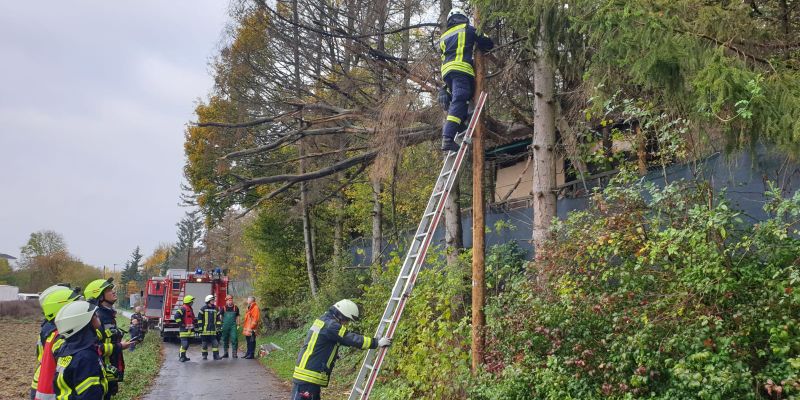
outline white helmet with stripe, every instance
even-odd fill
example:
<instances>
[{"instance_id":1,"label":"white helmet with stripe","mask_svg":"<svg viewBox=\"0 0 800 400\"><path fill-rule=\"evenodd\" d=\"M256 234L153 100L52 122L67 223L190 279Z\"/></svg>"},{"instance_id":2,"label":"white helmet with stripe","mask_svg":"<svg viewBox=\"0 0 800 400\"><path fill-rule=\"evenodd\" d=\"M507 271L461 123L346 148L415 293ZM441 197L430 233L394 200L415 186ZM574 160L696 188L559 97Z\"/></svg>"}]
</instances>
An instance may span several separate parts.
<instances>
[{"instance_id":1,"label":"white helmet with stripe","mask_svg":"<svg viewBox=\"0 0 800 400\"><path fill-rule=\"evenodd\" d=\"M469 21L469 18L465 12L461 9L456 7L457 8L452 8L448 14L447 19L449 22L454 16L459 16L465 20Z\"/></svg>"},{"instance_id":2,"label":"white helmet with stripe","mask_svg":"<svg viewBox=\"0 0 800 400\"><path fill-rule=\"evenodd\" d=\"M359 310L357 305L352 301L347 299L343 299L334 304L332 307L336 310L345 318L349 320L359 320Z\"/></svg>"},{"instance_id":3,"label":"white helmet with stripe","mask_svg":"<svg viewBox=\"0 0 800 400\"><path fill-rule=\"evenodd\" d=\"M60 334L67 338L72 336L81 330L90 323L97 309L97 306L86 301L80 300L68 304L62 307L55 317L55 324Z\"/></svg>"}]
</instances>

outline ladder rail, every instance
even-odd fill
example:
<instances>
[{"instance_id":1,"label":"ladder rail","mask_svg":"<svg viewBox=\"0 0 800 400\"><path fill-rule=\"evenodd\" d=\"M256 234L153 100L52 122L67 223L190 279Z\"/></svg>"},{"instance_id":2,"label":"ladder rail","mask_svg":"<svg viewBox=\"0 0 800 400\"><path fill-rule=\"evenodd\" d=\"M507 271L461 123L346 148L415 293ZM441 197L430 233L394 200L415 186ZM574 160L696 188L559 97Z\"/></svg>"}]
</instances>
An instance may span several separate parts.
<instances>
[{"instance_id":1,"label":"ladder rail","mask_svg":"<svg viewBox=\"0 0 800 400\"><path fill-rule=\"evenodd\" d=\"M460 135L463 139L459 151L447 153L441 170L433 189L417 230L413 237L399 274L383 314L379 322L376 336L392 338L411 292L426 255L443 212L444 206L460 169L467 152L467 144L471 142L471 138L478 121L487 97L486 93L481 93L468 129ZM367 400L381 367L386 354L386 348L368 349L363 363L350 394L349 400Z\"/></svg>"}]
</instances>

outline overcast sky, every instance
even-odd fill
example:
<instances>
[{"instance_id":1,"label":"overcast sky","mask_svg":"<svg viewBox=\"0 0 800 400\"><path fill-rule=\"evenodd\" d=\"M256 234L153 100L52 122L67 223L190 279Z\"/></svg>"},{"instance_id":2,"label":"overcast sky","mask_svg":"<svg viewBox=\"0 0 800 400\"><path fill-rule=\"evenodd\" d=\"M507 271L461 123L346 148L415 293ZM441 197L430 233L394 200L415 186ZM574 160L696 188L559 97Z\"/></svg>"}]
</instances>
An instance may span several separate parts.
<instances>
[{"instance_id":1,"label":"overcast sky","mask_svg":"<svg viewBox=\"0 0 800 400\"><path fill-rule=\"evenodd\" d=\"M47 229L63 234L71 253L94 266L123 264L138 244L147 256L159 242L175 241L176 223L186 211L178 205L182 177L184 128L198 99L205 98L212 85L209 61L220 48L227 19L228 0L197 0L101 1L0 1L0 252L17 256L31 232Z\"/></svg>"}]
</instances>

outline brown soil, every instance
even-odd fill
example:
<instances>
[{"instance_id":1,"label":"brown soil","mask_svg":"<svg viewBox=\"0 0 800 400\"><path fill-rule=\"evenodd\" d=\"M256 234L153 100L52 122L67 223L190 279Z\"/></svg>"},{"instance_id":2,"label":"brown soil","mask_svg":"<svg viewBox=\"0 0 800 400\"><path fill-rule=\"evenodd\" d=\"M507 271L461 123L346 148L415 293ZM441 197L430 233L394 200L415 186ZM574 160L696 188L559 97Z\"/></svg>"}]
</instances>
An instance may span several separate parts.
<instances>
[{"instance_id":1,"label":"brown soil","mask_svg":"<svg viewBox=\"0 0 800 400\"><path fill-rule=\"evenodd\" d=\"M11 400L28 399L30 388L36 364L36 350L37 337L40 327L38 322L17 320L5 318L0 318L0 400Z\"/></svg>"}]
</instances>

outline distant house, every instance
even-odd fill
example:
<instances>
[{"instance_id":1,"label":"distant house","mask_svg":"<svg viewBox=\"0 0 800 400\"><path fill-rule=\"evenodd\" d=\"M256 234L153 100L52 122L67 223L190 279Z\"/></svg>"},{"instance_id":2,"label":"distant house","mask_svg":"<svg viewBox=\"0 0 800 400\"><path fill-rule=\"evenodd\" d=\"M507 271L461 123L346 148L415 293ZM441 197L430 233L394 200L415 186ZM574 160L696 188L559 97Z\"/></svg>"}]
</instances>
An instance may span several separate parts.
<instances>
[{"instance_id":1,"label":"distant house","mask_svg":"<svg viewBox=\"0 0 800 400\"><path fill-rule=\"evenodd\" d=\"M18 300L18 295L19 291L18 287L14 286L6 285L0 285L0 301L11 301Z\"/></svg>"},{"instance_id":2,"label":"distant house","mask_svg":"<svg viewBox=\"0 0 800 400\"><path fill-rule=\"evenodd\" d=\"M0 259L15 260L16 260L16 258L10 255L4 253L0 253Z\"/></svg>"}]
</instances>

